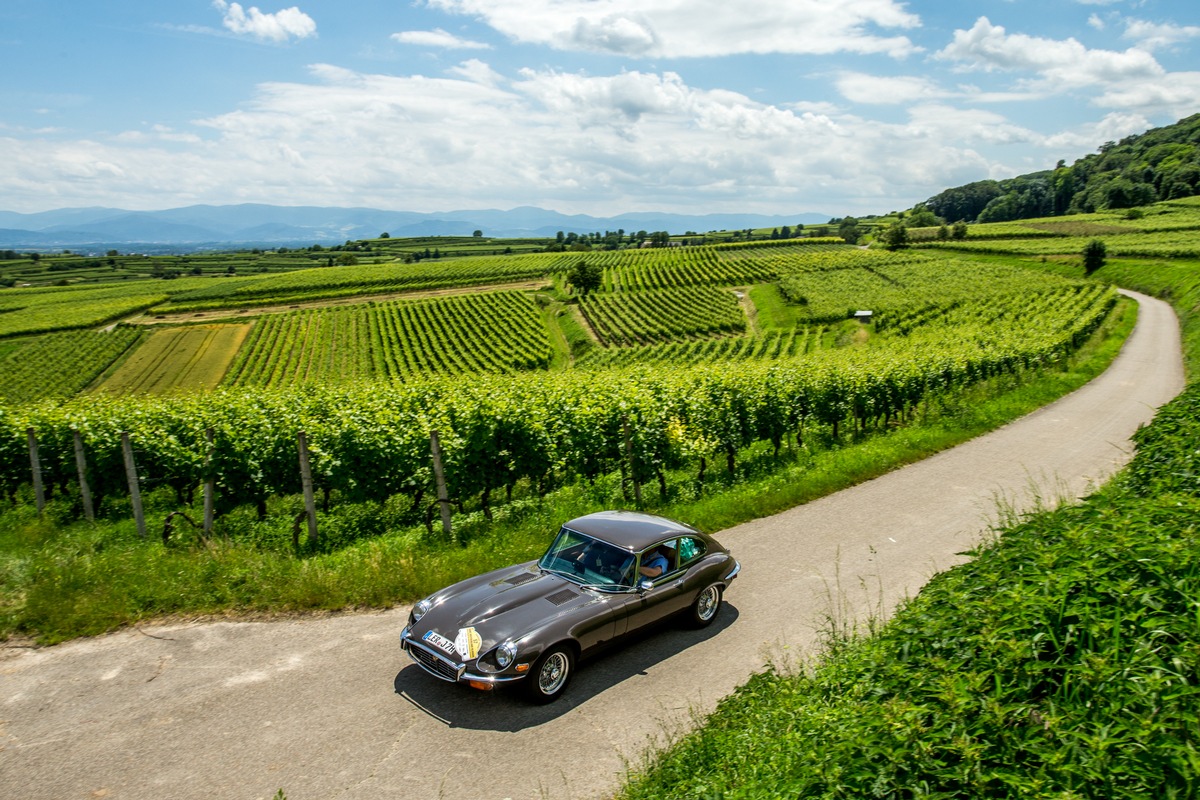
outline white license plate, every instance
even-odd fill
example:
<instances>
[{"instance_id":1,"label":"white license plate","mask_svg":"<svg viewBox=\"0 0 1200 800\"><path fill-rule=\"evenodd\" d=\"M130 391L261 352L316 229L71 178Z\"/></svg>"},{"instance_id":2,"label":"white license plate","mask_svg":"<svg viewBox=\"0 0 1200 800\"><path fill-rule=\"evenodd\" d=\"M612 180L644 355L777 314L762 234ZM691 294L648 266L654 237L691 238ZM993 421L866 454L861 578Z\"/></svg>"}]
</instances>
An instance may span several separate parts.
<instances>
[{"instance_id":1,"label":"white license plate","mask_svg":"<svg viewBox=\"0 0 1200 800\"><path fill-rule=\"evenodd\" d=\"M450 655L455 655L456 653L454 642L445 638L434 631L430 629L422 638Z\"/></svg>"}]
</instances>

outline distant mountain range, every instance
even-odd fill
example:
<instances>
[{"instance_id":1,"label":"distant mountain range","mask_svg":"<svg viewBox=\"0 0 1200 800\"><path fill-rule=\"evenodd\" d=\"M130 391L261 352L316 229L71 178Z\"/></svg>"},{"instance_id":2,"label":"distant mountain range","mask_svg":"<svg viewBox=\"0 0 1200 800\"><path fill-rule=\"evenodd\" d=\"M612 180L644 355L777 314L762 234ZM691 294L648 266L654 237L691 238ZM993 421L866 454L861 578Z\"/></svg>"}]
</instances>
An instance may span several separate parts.
<instances>
[{"instance_id":1,"label":"distant mountain range","mask_svg":"<svg viewBox=\"0 0 1200 800\"><path fill-rule=\"evenodd\" d=\"M495 238L552 237L558 232L583 234L623 229L627 232L667 230L673 234L828 223L829 215L804 213L786 217L751 214L688 215L650 212L625 214L607 218L560 213L535 207L521 207L508 210L469 210L435 213L392 211L368 208L298 207L246 204L221 206L201 205L157 211L135 211L107 208L69 208L29 214L0 211L0 249L138 249L142 250L221 249L236 246L325 245L378 236L386 231L391 237L470 236L476 230Z\"/></svg>"}]
</instances>

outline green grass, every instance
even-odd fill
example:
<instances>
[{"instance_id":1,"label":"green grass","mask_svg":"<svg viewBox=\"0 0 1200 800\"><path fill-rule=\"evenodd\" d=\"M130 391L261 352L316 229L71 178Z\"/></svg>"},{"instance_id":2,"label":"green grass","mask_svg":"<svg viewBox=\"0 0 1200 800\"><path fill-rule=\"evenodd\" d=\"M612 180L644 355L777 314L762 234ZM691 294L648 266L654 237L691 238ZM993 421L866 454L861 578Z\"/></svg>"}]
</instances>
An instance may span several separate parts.
<instances>
[{"instance_id":1,"label":"green grass","mask_svg":"<svg viewBox=\"0 0 1200 800\"><path fill-rule=\"evenodd\" d=\"M185 523L168 546L139 540L129 519L127 500L110 499L96 525L74 520L74 497L54 499L40 521L27 501L0 516L0 636L28 635L45 644L90 635L159 615L270 612L390 605L412 600L449 583L493 567L535 557L563 520L603 508L629 507L617 475L558 489L542 502L530 497L496 509L494 523L475 511L455 518L459 543L451 544L406 523L406 501L399 497L383 505L339 503L321 517L322 542L315 551L292 549L290 517L299 509L299 498L276 498L266 521L259 521L249 507L220 518L217 541L203 544ZM653 486L644 487L645 508L716 530L775 512L869 478L958 443L1038 407L1089 380L1110 362L1133 323L1129 304L1124 304L1062 370L993 379L951 402L928 409L926 422L884 434L833 441L827 432L810 431L803 447L787 446L777 459L766 443L739 455L736 474L712 467L702 488L691 471L667 475L671 493L664 499ZM166 514L177 508L168 489L147 496L150 536L158 537Z\"/></svg>"},{"instance_id":2,"label":"green grass","mask_svg":"<svg viewBox=\"0 0 1200 800\"><path fill-rule=\"evenodd\" d=\"M622 790L624 800L685 797L764 798L1195 797L1200 790L1200 687L1196 682L1197 598L1200 594L1200 505L1125 498L1119 493L1102 493L1084 505L1044 514L1007 531L995 545L983 548L972 562L936 577L877 634L859 641L831 639L831 655L806 672L781 668L757 675L721 704L703 727L681 740Z\"/></svg>"}]
</instances>

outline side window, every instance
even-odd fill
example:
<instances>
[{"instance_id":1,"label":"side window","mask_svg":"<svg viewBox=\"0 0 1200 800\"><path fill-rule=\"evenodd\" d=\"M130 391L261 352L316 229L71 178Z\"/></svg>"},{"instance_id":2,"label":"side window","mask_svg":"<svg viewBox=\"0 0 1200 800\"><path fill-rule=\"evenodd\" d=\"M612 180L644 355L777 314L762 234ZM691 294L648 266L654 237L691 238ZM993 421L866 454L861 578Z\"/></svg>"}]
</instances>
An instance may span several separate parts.
<instances>
[{"instance_id":1,"label":"side window","mask_svg":"<svg viewBox=\"0 0 1200 800\"><path fill-rule=\"evenodd\" d=\"M692 537L684 537L679 540L678 555L679 565L683 566L701 557L705 554L706 550L704 543L700 540Z\"/></svg>"},{"instance_id":2,"label":"side window","mask_svg":"<svg viewBox=\"0 0 1200 800\"><path fill-rule=\"evenodd\" d=\"M665 565L661 572L655 575L648 575L643 571L643 577L648 577L653 580L674 571L678 564L677 546L679 540L673 539L653 546L644 551L641 557L640 566L643 570L647 567L661 566Z\"/></svg>"}]
</instances>

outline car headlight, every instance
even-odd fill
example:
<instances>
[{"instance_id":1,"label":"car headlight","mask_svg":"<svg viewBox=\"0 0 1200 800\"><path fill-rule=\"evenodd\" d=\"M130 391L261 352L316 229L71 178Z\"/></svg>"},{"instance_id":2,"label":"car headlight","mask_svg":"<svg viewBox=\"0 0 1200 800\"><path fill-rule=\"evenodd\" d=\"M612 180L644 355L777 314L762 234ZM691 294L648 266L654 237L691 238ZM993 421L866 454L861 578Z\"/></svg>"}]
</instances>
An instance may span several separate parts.
<instances>
[{"instance_id":1,"label":"car headlight","mask_svg":"<svg viewBox=\"0 0 1200 800\"><path fill-rule=\"evenodd\" d=\"M511 665L515 658L517 650L516 644L511 641L506 641L498 647L495 653L495 659L498 666L502 669L506 668Z\"/></svg>"},{"instance_id":2,"label":"car headlight","mask_svg":"<svg viewBox=\"0 0 1200 800\"><path fill-rule=\"evenodd\" d=\"M432 604L428 599L423 599L415 604L412 609L412 617L414 622L418 621L432 608Z\"/></svg>"}]
</instances>

